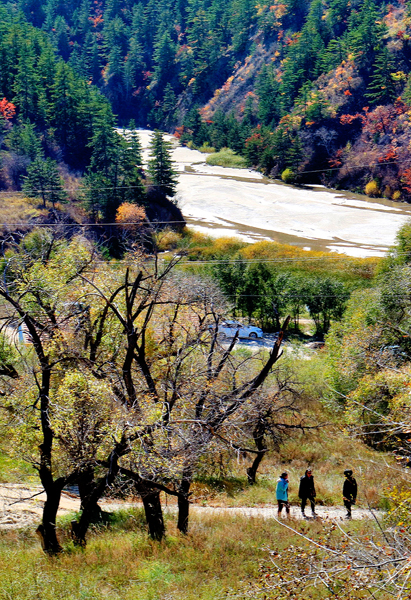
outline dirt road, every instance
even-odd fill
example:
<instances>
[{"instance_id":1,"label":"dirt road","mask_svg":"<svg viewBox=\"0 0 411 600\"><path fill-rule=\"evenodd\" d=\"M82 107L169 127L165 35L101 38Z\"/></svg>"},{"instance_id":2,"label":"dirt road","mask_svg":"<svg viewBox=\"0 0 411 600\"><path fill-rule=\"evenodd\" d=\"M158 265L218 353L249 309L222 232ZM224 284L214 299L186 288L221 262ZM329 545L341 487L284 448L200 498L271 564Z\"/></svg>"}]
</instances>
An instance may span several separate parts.
<instances>
[{"instance_id":1,"label":"dirt road","mask_svg":"<svg viewBox=\"0 0 411 600\"><path fill-rule=\"evenodd\" d=\"M40 522L45 495L40 486L27 486L15 484L0 484L0 530L5 530L30 526ZM193 504L190 509L192 514L203 515L233 515L269 519L277 516L277 508L273 505L267 505L259 507L236 507L232 508L205 506ZM60 516L78 511L80 507L80 501L76 495L63 492L59 512ZM343 508L318 506L316 510L319 518L325 520L344 519L345 512ZM100 504L103 509L108 512L131 507L132 503L107 500L103 500ZM353 512L354 519L368 519L373 517L368 509L354 507ZM302 518L298 507L291 507L291 517L298 519ZM166 506L165 512L176 513L176 506ZM311 513L307 510L307 516Z\"/></svg>"}]
</instances>

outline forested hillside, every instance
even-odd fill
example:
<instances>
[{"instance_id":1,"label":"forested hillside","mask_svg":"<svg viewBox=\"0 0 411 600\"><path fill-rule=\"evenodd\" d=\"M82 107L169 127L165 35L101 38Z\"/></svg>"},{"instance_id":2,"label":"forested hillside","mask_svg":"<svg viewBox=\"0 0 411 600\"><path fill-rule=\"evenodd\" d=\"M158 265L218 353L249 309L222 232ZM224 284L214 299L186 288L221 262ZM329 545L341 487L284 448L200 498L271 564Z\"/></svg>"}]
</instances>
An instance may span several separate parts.
<instances>
[{"instance_id":1,"label":"forested hillside","mask_svg":"<svg viewBox=\"0 0 411 600\"><path fill-rule=\"evenodd\" d=\"M408 199L411 194L411 172L409 165L411 83L409 79L410 63L411 2L398 0L388 4L380 0L285 0L271 5L243 0L170 0L159 2L152 0L72 0L22 0L4 3L1 43L2 63L0 95L17 106L16 117L46 129L64 149L64 159L73 166L87 162L89 131L87 104L94 98L93 84L103 92L122 124L133 118L139 126L161 127L200 147L205 142L218 149L227 146L244 155L250 164L289 181L315 181L397 199ZM76 88L69 107L59 108L59 92L65 84ZM73 139L84 141L78 145L73 153Z\"/></svg>"}]
</instances>

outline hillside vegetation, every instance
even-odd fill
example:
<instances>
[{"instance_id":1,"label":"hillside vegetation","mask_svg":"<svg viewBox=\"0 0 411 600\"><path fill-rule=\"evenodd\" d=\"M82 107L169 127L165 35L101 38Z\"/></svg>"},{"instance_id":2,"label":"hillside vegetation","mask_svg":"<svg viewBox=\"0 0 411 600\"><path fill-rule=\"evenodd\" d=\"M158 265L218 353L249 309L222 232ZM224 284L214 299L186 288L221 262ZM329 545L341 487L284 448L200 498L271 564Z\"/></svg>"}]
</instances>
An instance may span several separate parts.
<instances>
[{"instance_id":1,"label":"hillside vegetation","mask_svg":"<svg viewBox=\"0 0 411 600\"><path fill-rule=\"evenodd\" d=\"M107 0L92 3L87 0L4 2L2 46L5 68L0 83L0 96L6 97L1 110L5 118L33 124L38 130L47 131L48 154L58 145L66 162L78 169L89 161L92 136L89 103L104 102L93 90L100 89L122 124L132 118L140 126L158 127L176 132L177 136L198 146L227 147L244 156L249 163L276 177L288 169L287 181L321 181L329 185L364 191L370 195L407 200L411 193L409 161L411 85L409 80L411 52L409 41L411 29L410 2L397 0L388 4L380 0L287 0L254 4L247 0L213 1L171 0L167 2ZM7 102L14 104L16 113L7 112Z\"/></svg>"}]
</instances>

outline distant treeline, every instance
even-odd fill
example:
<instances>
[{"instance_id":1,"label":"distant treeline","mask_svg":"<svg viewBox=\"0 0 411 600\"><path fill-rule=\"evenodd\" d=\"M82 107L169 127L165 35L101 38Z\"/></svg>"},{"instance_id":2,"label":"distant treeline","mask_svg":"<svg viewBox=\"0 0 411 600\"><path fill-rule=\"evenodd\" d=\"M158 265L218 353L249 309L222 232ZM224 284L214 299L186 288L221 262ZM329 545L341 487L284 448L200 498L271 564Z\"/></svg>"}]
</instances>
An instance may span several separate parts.
<instances>
[{"instance_id":1,"label":"distant treeline","mask_svg":"<svg viewBox=\"0 0 411 600\"><path fill-rule=\"evenodd\" d=\"M181 139L201 147L205 142L217 149L228 146L245 156L250 164L289 182L319 181L338 187L348 187L374 196L383 195L396 200L409 198L411 191L409 106L411 102L410 66L411 2L398 0L388 4L380 0L284 0L265 5L244 0L175 0L165 1L101 0L19 0L13 3L3 2L1 44L2 67L0 95L17 106L16 116L48 131L48 145L57 144L66 163L80 168L90 159L91 116L104 101L93 86L101 90L122 124L133 118L139 126L176 130Z\"/></svg>"},{"instance_id":2,"label":"distant treeline","mask_svg":"<svg viewBox=\"0 0 411 600\"><path fill-rule=\"evenodd\" d=\"M32 157L40 140L45 155L82 172L90 164L96 127L135 120L136 125L173 131L185 143L219 149L228 146L246 158L247 163L287 182L319 182L397 200L410 198L411 86L411 2L400 0L387 4L379 0L313 0L305 2L286 0L267 5L241 0L215 1L197 0L171 0L167 2L122 0L38 0L19 0L15 2L0 2L1 15L0 36L1 69L0 80L0 111L4 123L15 126L5 149L17 154ZM19 177L25 166L14 159L7 170L3 186L20 185Z\"/></svg>"}]
</instances>

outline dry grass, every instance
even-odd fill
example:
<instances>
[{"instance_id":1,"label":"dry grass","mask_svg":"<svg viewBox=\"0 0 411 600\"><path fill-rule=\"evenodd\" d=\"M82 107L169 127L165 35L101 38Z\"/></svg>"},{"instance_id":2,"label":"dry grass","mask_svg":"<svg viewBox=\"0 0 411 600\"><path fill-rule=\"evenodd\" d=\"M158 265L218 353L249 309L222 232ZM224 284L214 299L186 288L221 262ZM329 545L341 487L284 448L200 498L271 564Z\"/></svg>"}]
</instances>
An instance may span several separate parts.
<instances>
[{"instance_id":1,"label":"dry grass","mask_svg":"<svg viewBox=\"0 0 411 600\"><path fill-rule=\"evenodd\" d=\"M19 193L6 193L0 194L1 230L3 233L9 230L15 231L16 227L11 225L17 224L24 224L37 217L41 216L45 211L38 206L38 201L33 201L23 197L23 195Z\"/></svg>"},{"instance_id":2,"label":"dry grass","mask_svg":"<svg viewBox=\"0 0 411 600\"><path fill-rule=\"evenodd\" d=\"M166 540L160 544L149 540L141 524L141 515L136 511L123 515L107 529L91 535L87 548L83 550L73 549L67 541L68 552L55 560L44 556L36 540L25 533L7 533L0 538L0 598L18 600L54 600L58 599L77 600L182 600L219 600L225 598L245 598L248 590L255 590L252 597L261 598L255 585L259 578L259 567L268 557L267 548L283 549L299 542L299 538L269 519L193 517L190 533L185 537L177 532L173 522L168 522L168 534ZM291 523L295 528L316 536L321 530L321 524ZM370 524L353 524L352 529L369 528Z\"/></svg>"},{"instance_id":3,"label":"dry grass","mask_svg":"<svg viewBox=\"0 0 411 600\"><path fill-rule=\"evenodd\" d=\"M214 506L257 506L276 503L275 489L278 477L285 470L289 472L290 482L290 500L293 505L299 505L298 493L299 480L309 465L313 469L317 494L317 503L326 506L342 506L342 487L344 480L343 470L349 467L353 469L359 486L358 506L367 508L369 503L373 508L386 509L389 505L387 495L394 479L398 485L409 485L409 473L396 466L390 456L373 450L364 445L361 441L354 439L334 424L312 432L298 433L284 443L279 452L272 452L264 460L257 475L257 483L253 486L247 485L246 470L251 463L252 457L240 458L231 464L226 477L219 480L203 478L194 485L193 500L200 504Z\"/></svg>"}]
</instances>

